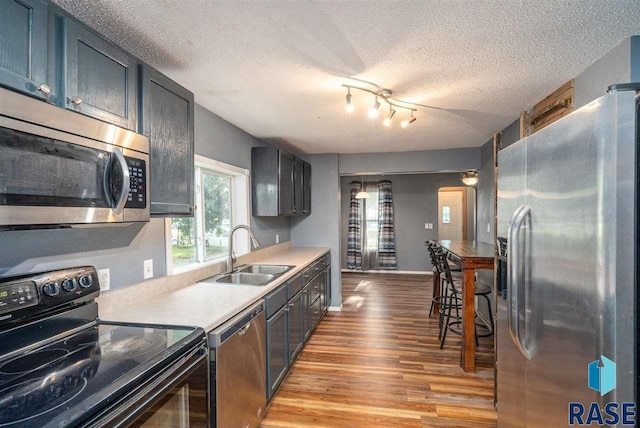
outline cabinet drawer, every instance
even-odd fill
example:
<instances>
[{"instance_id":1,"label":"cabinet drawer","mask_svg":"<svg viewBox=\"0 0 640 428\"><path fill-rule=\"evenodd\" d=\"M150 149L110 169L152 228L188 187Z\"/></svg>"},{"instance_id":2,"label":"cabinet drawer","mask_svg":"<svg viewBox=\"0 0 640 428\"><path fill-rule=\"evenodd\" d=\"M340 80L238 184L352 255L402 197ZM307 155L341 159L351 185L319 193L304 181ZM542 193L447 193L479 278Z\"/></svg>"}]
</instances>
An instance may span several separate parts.
<instances>
[{"instance_id":1,"label":"cabinet drawer","mask_svg":"<svg viewBox=\"0 0 640 428\"><path fill-rule=\"evenodd\" d=\"M315 329L322 315L321 304L320 298L311 305L311 315L310 313L311 321L311 330Z\"/></svg>"},{"instance_id":2,"label":"cabinet drawer","mask_svg":"<svg viewBox=\"0 0 640 428\"><path fill-rule=\"evenodd\" d=\"M285 283L269 294L265 297L266 315L267 318L271 317L274 314L287 303L287 283Z\"/></svg>"},{"instance_id":3,"label":"cabinet drawer","mask_svg":"<svg viewBox=\"0 0 640 428\"><path fill-rule=\"evenodd\" d=\"M309 285L310 300L310 304L314 303L317 300L321 293L324 279L325 278L321 275L317 275L312 281Z\"/></svg>"},{"instance_id":4,"label":"cabinet drawer","mask_svg":"<svg viewBox=\"0 0 640 428\"><path fill-rule=\"evenodd\" d=\"M289 279L288 286L288 299L290 300L302 289L304 285L303 278L303 274L301 273L296 276L290 280Z\"/></svg>"}]
</instances>

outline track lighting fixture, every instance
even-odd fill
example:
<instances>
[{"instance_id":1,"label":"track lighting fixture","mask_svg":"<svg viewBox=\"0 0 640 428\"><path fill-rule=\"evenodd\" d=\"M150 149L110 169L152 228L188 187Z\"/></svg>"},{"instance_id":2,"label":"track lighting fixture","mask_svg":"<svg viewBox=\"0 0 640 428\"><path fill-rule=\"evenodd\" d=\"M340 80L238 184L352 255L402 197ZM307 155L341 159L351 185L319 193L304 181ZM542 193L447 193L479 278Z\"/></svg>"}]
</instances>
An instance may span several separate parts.
<instances>
[{"instance_id":1,"label":"track lighting fixture","mask_svg":"<svg viewBox=\"0 0 640 428\"><path fill-rule=\"evenodd\" d=\"M405 128L417 119L414 114L417 110L418 105L414 103L398 100L392 98L392 90L381 88L374 84L368 83L378 89L376 91L365 88L343 84L342 86L347 88L346 103L347 101L346 110L349 114L355 110L354 106L352 102L351 88L370 93L375 96L374 103L368 111L368 116L373 119L378 118L382 100L389 105L389 112L383 122L383 126L390 127L392 123L392 119L398 109L410 110L410 118L401 122L401 127Z\"/></svg>"},{"instance_id":2,"label":"track lighting fixture","mask_svg":"<svg viewBox=\"0 0 640 428\"><path fill-rule=\"evenodd\" d=\"M378 98L376 95L375 100L375 101L371 108L369 110L368 114L370 118L377 118L379 113L380 103L378 100Z\"/></svg>"},{"instance_id":3,"label":"track lighting fixture","mask_svg":"<svg viewBox=\"0 0 640 428\"><path fill-rule=\"evenodd\" d=\"M383 125L389 127L391 124L391 120L395 114L396 112L397 111L390 107L390 110L388 115L386 119L384 120Z\"/></svg>"},{"instance_id":4,"label":"track lighting fixture","mask_svg":"<svg viewBox=\"0 0 640 428\"><path fill-rule=\"evenodd\" d=\"M401 122L401 126L402 128L406 128L409 124L413 123L417 118L413 116L413 109L411 112L411 117L408 119Z\"/></svg>"},{"instance_id":5,"label":"track lighting fixture","mask_svg":"<svg viewBox=\"0 0 640 428\"><path fill-rule=\"evenodd\" d=\"M350 88L348 88L348 92L346 96L346 101L347 103L346 110L349 114L350 113L354 111L354 105L352 104L351 97Z\"/></svg>"}]
</instances>

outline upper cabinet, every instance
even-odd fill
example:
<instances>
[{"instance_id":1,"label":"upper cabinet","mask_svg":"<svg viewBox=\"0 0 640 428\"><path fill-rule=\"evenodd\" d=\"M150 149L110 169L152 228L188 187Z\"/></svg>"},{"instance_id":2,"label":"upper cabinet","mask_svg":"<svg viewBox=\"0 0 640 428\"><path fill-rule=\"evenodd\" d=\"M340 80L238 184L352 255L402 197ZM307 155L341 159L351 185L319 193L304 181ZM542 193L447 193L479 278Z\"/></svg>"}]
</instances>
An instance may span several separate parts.
<instances>
[{"instance_id":1,"label":"upper cabinet","mask_svg":"<svg viewBox=\"0 0 640 428\"><path fill-rule=\"evenodd\" d=\"M137 82L137 71L138 63L136 59L89 30L70 20L65 19L65 48L64 67L66 79L66 108L133 130L137 130L137 99L138 95Z\"/></svg>"},{"instance_id":2,"label":"upper cabinet","mask_svg":"<svg viewBox=\"0 0 640 428\"><path fill-rule=\"evenodd\" d=\"M55 79L50 79L48 61L48 5L40 0L0 0L0 85L45 99L55 91Z\"/></svg>"},{"instance_id":3,"label":"upper cabinet","mask_svg":"<svg viewBox=\"0 0 640 428\"><path fill-rule=\"evenodd\" d=\"M302 214L306 215L311 213L311 165L305 161L303 164L303 177L302 200Z\"/></svg>"},{"instance_id":4,"label":"upper cabinet","mask_svg":"<svg viewBox=\"0 0 640 428\"><path fill-rule=\"evenodd\" d=\"M157 216L193 216L194 196L194 95L186 89L150 67L144 66L142 70L142 93L143 113L141 123L141 132L150 138L150 152L151 214Z\"/></svg>"},{"instance_id":5,"label":"upper cabinet","mask_svg":"<svg viewBox=\"0 0 640 428\"><path fill-rule=\"evenodd\" d=\"M310 214L310 208L311 189L310 182L311 166L293 155L273 147L253 147L252 152L251 172L252 176L252 215L257 216L293 216ZM305 167L309 178L305 185ZM305 211L305 200L309 201Z\"/></svg>"}]
</instances>

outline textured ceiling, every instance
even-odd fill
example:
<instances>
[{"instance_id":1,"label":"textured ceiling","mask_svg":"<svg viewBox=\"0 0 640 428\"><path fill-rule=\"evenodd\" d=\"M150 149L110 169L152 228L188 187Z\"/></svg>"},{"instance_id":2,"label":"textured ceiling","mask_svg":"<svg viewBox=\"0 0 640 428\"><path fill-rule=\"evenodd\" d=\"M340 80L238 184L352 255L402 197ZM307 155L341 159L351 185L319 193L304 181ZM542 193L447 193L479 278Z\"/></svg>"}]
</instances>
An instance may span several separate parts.
<instances>
[{"instance_id":1,"label":"textured ceiling","mask_svg":"<svg viewBox=\"0 0 640 428\"><path fill-rule=\"evenodd\" d=\"M55 0L58 4L120 45L193 91L198 103L254 136L307 153L345 153L401 151L480 146L526 109L584 69L629 36L640 32L640 1L567 0L393 1L301 1L109 0ZM365 80L393 90L396 97L434 107L419 109L418 120L404 131L397 126L404 113L399 111L392 129L368 119L365 111L372 102L372 95L352 92L356 111L349 116L345 111L345 92L341 83L359 83L355 79Z\"/></svg>"}]
</instances>

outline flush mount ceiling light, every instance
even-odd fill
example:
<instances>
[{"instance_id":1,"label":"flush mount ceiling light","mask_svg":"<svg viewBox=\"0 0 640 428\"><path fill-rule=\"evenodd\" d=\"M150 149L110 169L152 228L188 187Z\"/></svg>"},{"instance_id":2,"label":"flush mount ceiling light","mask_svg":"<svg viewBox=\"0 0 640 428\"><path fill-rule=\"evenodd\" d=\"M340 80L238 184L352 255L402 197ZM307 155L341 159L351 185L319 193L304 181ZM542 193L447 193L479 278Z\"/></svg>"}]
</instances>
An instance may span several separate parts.
<instances>
[{"instance_id":1,"label":"flush mount ceiling light","mask_svg":"<svg viewBox=\"0 0 640 428\"><path fill-rule=\"evenodd\" d=\"M414 114L417 110L418 105L412 103L391 98L392 94L392 90L376 87L378 85L370 84L378 89L372 90L366 88L343 84L342 86L348 89L346 97L347 103L346 109L350 114L355 109L352 103L351 93L351 89L359 90L370 93L374 95L374 103L368 111L368 116L372 119L379 117L380 100L388 104L389 106L389 113L383 121L384 126L390 127L392 123L392 119L396 113L396 109L404 109L410 111L410 118L401 122L401 127L405 128L417 119Z\"/></svg>"},{"instance_id":2,"label":"flush mount ceiling light","mask_svg":"<svg viewBox=\"0 0 640 428\"><path fill-rule=\"evenodd\" d=\"M478 175L476 171L469 171L461 174L461 178L464 184L470 186L476 185L478 182Z\"/></svg>"}]
</instances>

